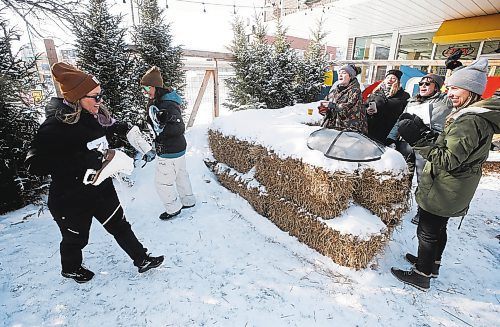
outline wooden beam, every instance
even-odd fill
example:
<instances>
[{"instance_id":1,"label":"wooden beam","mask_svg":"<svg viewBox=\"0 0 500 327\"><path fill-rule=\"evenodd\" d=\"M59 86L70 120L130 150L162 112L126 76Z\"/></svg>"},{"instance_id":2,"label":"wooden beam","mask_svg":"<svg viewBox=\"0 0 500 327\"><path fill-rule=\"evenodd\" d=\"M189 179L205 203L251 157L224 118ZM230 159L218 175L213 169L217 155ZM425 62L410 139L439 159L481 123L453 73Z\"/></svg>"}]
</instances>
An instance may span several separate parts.
<instances>
[{"instance_id":1,"label":"wooden beam","mask_svg":"<svg viewBox=\"0 0 500 327\"><path fill-rule=\"evenodd\" d=\"M193 57L208 58L220 60L230 61L234 61L234 56L230 53L216 52L206 51L194 50L182 49L182 55L186 57Z\"/></svg>"},{"instance_id":2,"label":"wooden beam","mask_svg":"<svg viewBox=\"0 0 500 327\"><path fill-rule=\"evenodd\" d=\"M43 39L44 43L48 61L49 62L49 66L52 67L52 65L58 62L58 59L56 50L54 42L52 39ZM62 96L62 92L61 92L59 83L52 77L53 82L55 87L57 97L61 98Z\"/></svg>"},{"instance_id":3,"label":"wooden beam","mask_svg":"<svg viewBox=\"0 0 500 327\"><path fill-rule=\"evenodd\" d=\"M214 70L211 70L207 69L199 91L192 111L190 115L190 117L188 121L187 128L192 127L195 119L204 94L209 80L210 76L214 74Z\"/></svg>"},{"instance_id":4,"label":"wooden beam","mask_svg":"<svg viewBox=\"0 0 500 327\"><path fill-rule=\"evenodd\" d=\"M218 117L219 115L219 89L218 70L218 63L216 58L215 63L215 70L213 71L214 85L214 102L213 113L213 117Z\"/></svg>"}]
</instances>

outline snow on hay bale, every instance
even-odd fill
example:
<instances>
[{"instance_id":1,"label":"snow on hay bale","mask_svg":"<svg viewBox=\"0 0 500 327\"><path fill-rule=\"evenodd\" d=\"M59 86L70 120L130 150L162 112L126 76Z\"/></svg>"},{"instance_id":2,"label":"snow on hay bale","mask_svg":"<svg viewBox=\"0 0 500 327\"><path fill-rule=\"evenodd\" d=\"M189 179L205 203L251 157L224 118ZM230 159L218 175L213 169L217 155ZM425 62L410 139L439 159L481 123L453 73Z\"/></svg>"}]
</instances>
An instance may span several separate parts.
<instances>
[{"instance_id":1,"label":"snow on hay bale","mask_svg":"<svg viewBox=\"0 0 500 327\"><path fill-rule=\"evenodd\" d=\"M279 227L321 253L330 257L339 264L355 268L365 267L386 242L388 234L408 209L410 187L406 173L406 165L402 157L394 150L388 149L379 161L362 163L333 160L325 157L321 152L308 149L306 143L308 136L318 128L319 115L307 116L305 105L297 105L291 108L276 110L247 110L216 119L209 130L209 142L215 162L209 165L223 185L247 199L259 213L269 218ZM363 240L354 234L344 234L327 226L328 219L339 217L351 206L355 201L378 216L388 229L381 229L367 240ZM258 184L260 189L253 190L247 183Z\"/></svg>"}]
</instances>

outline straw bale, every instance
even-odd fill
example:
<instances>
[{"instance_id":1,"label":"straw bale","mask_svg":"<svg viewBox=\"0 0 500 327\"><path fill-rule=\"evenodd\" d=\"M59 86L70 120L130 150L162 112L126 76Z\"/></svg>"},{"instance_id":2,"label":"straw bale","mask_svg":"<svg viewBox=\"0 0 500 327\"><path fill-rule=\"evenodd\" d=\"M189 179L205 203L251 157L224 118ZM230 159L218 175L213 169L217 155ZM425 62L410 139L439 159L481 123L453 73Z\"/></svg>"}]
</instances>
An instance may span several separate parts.
<instances>
[{"instance_id":1,"label":"straw bale","mask_svg":"<svg viewBox=\"0 0 500 327\"><path fill-rule=\"evenodd\" d=\"M330 173L296 159L280 159L276 154L271 154L262 157L256 164L256 171L255 178L267 188L268 192L291 201L315 215L328 219L338 216L347 209L352 198L356 176L341 172Z\"/></svg>"},{"instance_id":2,"label":"straw bale","mask_svg":"<svg viewBox=\"0 0 500 327\"><path fill-rule=\"evenodd\" d=\"M324 223L319 220L313 215L303 210L292 202L281 199L282 200L272 202L268 210L269 218L272 221L281 229L296 237L302 242L324 255L329 257L335 262L340 265L357 269L366 268L375 255L381 251L385 245L388 239L386 234L375 235L368 240L363 240L351 235L343 234L330 228Z\"/></svg>"},{"instance_id":3,"label":"straw bale","mask_svg":"<svg viewBox=\"0 0 500 327\"><path fill-rule=\"evenodd\" d=\"M320 253L331 258L337 264L357 269L365 268L378 252L382 250L388 239L388 232L374 236L369 240L361 240L354 236L340 233L330 228L316 216L308 212L291 202L272 194L259 191L257 187L251 187L248 180L243 180L229 168L223 169L215 163L211 162L206 164L217 176L221 184L245 198L255 209L259 214L266 216L278 227Z\"/></svg>"},{"instance_id":4,"label":"straw bale","mask_svg":"<svg viewBox=\"0 0 500 327\"><path fill-rule=\"evenodd\" d=\"M482 169L483 173L487 175L498 174L500 174L500 162L498 161L487 161L483 163Z\"/></svg>"},{"instance_id":5,"label":"straw bale","mask_svg":"<svg viewBox=\"0 0 500 327\"><path fill-rule=\"evenodd\" d=\"M225 187L231 191L238 194L247 200L258 213L264 216L268 215L267 214L267 208L269 207L269 203L270 199L266 193L262 193L258 188L249 186L247 182L239 179L237 175L231 172L229 168L225 169L221 169L217 165L212 163L213 164L207 165L214 173L217 177L220 183Z\"/></svg>"},{"instance_id":6,"label":"straw bale","mask_svg":"<svg viewBox=\"0 0 500 327\"><path fill-rule=\"evenodd\" d=\"M389 172L380 173L370 169L365 169L361 174L355 186L354 197L355 201L379 216L386 225L393 225L398 223L401 219L405 212L407 212L410 206L410 195L411 185L408 183L409 177L398 178Z\"/></svg>"},{"instance_id":7,"label":"straw bale","mask_svg":"<svg viewBox=\"0 0 500 327\"><path fill-rule=\"evenodd\" d=\"M229 137L223 136L220 132L209 130L208 134L209 144L215 159L219 162L226 164L240 172L248 172L256 163L263 156L267 155L267 151L263 146L252 144L248 142L239 140L234 137Z\"/></svg>"}]
</instances>

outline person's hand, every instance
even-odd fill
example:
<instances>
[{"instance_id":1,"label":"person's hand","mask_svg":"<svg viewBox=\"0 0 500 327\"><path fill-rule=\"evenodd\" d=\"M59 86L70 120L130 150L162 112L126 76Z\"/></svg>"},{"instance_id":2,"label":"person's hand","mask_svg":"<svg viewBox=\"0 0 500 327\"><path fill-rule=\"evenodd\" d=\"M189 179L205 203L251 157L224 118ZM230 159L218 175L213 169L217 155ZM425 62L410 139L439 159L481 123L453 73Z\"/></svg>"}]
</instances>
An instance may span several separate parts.
<instances>
[{"instance_id":1,"label":"person's hand","mask_svg":"<svg viewBox=\"0 0 500 327\"><path fill-rule=\"evenodd\" d=\"M321 101L320 104L320 106L318 106L318 110L319 114L323 116L327 115L329 108L328 109L329 102L327 101Z\"/></svg>"},{"instance_id":2,"label":"person's hand","mask_svg":"<svg viewBox=\"0 0 500 327\"><path fill-rule=\"evenodd\" d=\"M413 115L413 119L409 119L407 118L400 121L398 130L402 138L409 144L413 146L421 139L425 137L430 131L429 126L428 128L419 116Z\"/></svg>"},{"instance_id":3,"label":"person's hand","mask_svg":"<svg viewBox=\"0 0 500 327\"><path fill-rule=\"evenodd\" d=\"M156 156L156 154L155 150L152 149L144 154L143 159L146 162L150 162L154 160Z\"/></svg>"},{"instance_id":4,"label":"person's hand","mask_svg":"<svg viewBox=\"0 0 500 327\"><path fill-rule=\"evenodd\" d=\"M87 151L83 154L83 160L84 168L89 169L98 170L102 168L103 158L103 153L102 153L96 149L91 150Z\"/></svg>"},{"instance_id":5,"label":"person's hand","mask_svg":"<svg viewBox=\"0 0 500 327\"><path fill-rule=\"evenodd\" d=\"M452 70L453 70L458 67L462 66L462 64L459 60L463 52L461 49L459 49L455 51L445 60L445 65L447 69Z\"/></svg>"},{"instance_id":6,"label":"person's hand","mask_svg":"<svg viewBox=\"0 0 500 327\"><path fill-rule=\"evenodd\" d=\"M395 144L396 140L395 140L391 138L386 138L385 142L384 143L385 146L390 146L394 144Z\"/></svg>"}]
</instances>

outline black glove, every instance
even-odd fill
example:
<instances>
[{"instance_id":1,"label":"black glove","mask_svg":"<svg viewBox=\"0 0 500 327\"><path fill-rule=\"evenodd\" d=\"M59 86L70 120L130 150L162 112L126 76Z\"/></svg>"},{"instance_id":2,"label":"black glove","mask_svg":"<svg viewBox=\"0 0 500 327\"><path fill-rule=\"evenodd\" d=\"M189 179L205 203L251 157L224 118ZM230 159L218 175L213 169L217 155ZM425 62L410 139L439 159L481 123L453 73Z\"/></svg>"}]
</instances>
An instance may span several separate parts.
<instances>
[{"instance_id":1,"label":"black glove","mask_svg":"<svg viewBox=\"0 0 500 327\"><path fill-rule=\"evenodd\" d=\"M389 146L396 143L396 140L395 140L391 138L386 138L385 142L384 143L385 146Z\"/></svg>"},{"instance_id":2,"label":"black glove","mask_svg":"<svg viewBox=\"0 0 500 327\"><path fill-rule=\"evenodd\" d=\"M459 49L455 51L445 60L445 65L447 69L453 70L458 67L462 66L462 64L459 60L462 54L463 53L461 49Z\"/></svg>"},{"instance_id":3,"label":"black glove","mask_svg":"<svg viewBox=\"0 0 500 327\"><path fill-rule=\"evenodd\" d=\"M93 149L88 151L83 154L83 162L84 168L97 170L101 169L103 161L103 154L99 151L97 149Z\"/></svg>"},{"instance_id":4,"label":"black glove","mask_svg":"<svg viewBox=\"0 0 500 327\"><path fill-rule=\"evenodd\" d=\"M413 146L421 139L425 137L430 131L429 127L423 122L421 118L415 115L408 115L413 116L413 119L406 118L400 121L398 130L402 138L409 144Z\"/></svg>"},{"instance_id":5,"label":"black glove","mask_svg":"<svg viewBox=\"0 0 500 327\"><path fill-rule=\"evenodd\" d=\"M122 122L116 121L113 125L109 126L108 129L111 133L122 136L125 136L132 126L128 123L126 122Z\"/></svg>"}]
</instances>

